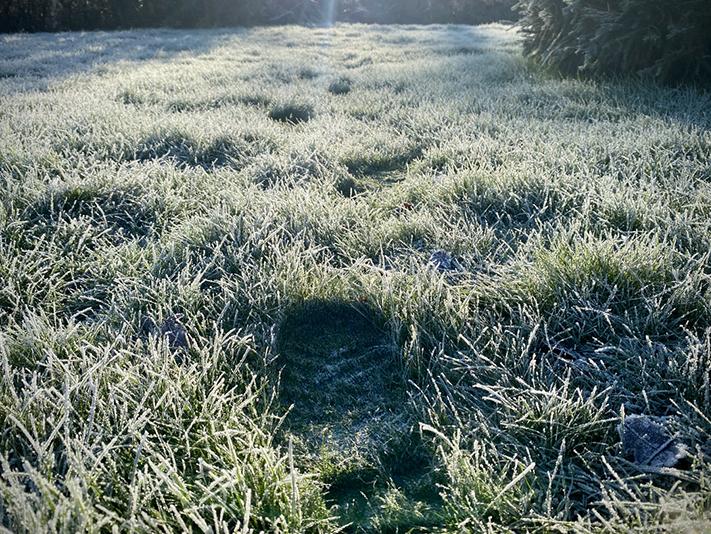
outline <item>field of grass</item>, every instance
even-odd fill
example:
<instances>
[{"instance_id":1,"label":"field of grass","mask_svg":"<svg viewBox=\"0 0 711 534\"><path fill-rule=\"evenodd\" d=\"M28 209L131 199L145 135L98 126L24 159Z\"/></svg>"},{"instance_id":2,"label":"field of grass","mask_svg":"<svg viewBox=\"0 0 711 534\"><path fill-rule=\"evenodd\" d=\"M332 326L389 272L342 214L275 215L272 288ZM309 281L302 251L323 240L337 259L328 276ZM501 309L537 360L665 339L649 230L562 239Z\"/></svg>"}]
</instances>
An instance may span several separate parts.
<instances>
[{"instance_id":1,"label":"field of grass","mask_svg":"<svg viewBox=\"0 0 711 534\"><path fill-rule=\"evenodd\" d=\"M505 26L433 27L339 25L334 28L0 35L0 527L16 532L490 532L709 532L711 519L711 95L692 88L666 88L633 81L597 83L557 78L526 63L516 30ZM683 460L665 465L632 457L623 442L627 420L636 413L658 423L670 437L652 457L672 446L686 451Z\"/></svg>"}]
</instances>

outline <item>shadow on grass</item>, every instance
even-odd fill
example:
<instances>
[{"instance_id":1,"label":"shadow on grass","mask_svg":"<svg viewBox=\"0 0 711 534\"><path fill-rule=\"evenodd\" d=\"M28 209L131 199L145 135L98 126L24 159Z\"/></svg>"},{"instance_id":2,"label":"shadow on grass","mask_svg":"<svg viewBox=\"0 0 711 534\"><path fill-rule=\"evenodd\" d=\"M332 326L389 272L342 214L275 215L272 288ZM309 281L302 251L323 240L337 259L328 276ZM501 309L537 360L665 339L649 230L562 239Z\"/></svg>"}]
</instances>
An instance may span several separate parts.
<instances>
[{"instance_id":1,"label":"shadow on grass","mask_svg":"<svg viewBox=\"0 0 711 534\"><path fill-rule=\"evenodd\" d=\"M203 55L248 31L243 29L196 30L187 31L163 29L155 30L104 32L75 32L23 34L0 34L0 77L6 78L4 92L25 92L33 87L26 82L54 83L78 73L95 71L101 67L121 62L131 62L138 63L149 60L170 61L181 53Z\"/></svg>"},{"instance_id":2,"label":"shadow on grass","mask_svg":"<svg viewBox=\"0 0 711 534\"><path fill-rule=\"evenodd\" d=\"M286 422L289 434L297 437L311 456L328 487L327 500L335 507L342 524L352 523L349 531L383 530L378 526L382 520L379 503L390 490L402 495L401 508L435 509L439 497L432 492L430 456L413 432L408 407L407 384L397 362L397 355L386 331L384 318L362 303L333 300L313 300L288 311L280 327L277 342L282 378L280 394L281 401L292 408ZM403 513L394 531L425 526L432 523L432 517Z\"/></svg>"}]
</instances>

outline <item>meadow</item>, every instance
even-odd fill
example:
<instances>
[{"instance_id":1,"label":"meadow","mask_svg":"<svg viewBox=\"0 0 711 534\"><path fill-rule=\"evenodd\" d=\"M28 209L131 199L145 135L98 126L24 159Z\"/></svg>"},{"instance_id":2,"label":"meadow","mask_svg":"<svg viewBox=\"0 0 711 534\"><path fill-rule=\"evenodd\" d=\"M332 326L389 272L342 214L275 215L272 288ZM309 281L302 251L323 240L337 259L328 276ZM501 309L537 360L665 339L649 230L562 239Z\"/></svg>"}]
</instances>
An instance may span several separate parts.
<instances>
[{"instance_id":1,"label":"meadow","mask_svg":"<svg viewBox=\"0 0 711 534\"><path fill-rule=\"evenodd\" d=\"M526 61L516 27L504 26L379 26L340 24L331 28L280 27L244 29L0 35L0 528L15 532L579 532L709 532L711 520L711 93L692 87L668 87L641 80L589 81L559 77ZM637 457L625 422L649 421L670 436L649 458ZM659 462L672 448L680 458Z\"/></svg>"}]
</instances>

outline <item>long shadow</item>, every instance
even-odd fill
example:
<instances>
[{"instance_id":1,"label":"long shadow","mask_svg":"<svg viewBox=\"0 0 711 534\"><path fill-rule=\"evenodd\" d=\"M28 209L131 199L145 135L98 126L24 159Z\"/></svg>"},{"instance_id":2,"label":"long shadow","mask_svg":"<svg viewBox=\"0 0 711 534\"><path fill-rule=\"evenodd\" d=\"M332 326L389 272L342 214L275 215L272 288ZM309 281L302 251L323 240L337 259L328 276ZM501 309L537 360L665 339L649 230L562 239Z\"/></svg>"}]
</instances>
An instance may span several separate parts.
<instances>
[{"instance_id":1,"label":"long shadow","mask_svg":"<svg viewBox=\"0 0 711 534\"><path fill-rule=\"evenodd\" d=\"M232 29L198 30L177 30L163 29L109 32L78 32L19 34L0 34L0 94L22 92L57 82L79 73L93 72L103 66L125 61L139 63L151 60L169 61L182 53L188 52L195 55L205 55L238 36L246 35L247 29L237 28Z\"/></svg>"},{"instance_id":2,"label":"long shadow","mask_svg":"<svg viewBox=\"0 0 711 534\"><path fill-rule=\"evenodd\" d=\"M609 101L616 102L630 113L634 113L645 116L675 122L688 127L695 127L706 131L711 130L711 90L692 86L682 87L664 86L637 80L608 81L599 83L598 88L602 96Z\"/></svg>"},{"instance_id":3,"label":"long shadow","mask_svg":"<svg viewBox=\"0 0 711 534\"><path fill-rule=\"evenodd\" d=\"M706 131L711 129L711 88L698 86L676 86L662 85L632 76L593 81L588 80L578 86L573 80L540 69L521 60L522 51L519 39L513 26L506 30L489 26L441 26L415 27L407 26L400 29L428 29L427 38L416 42L428 46L420 52L427 57L434 53L441 61L423 63L422 69L411 74L422 79L421 87L425 88L428 80L449 78L462 72L475 72L479 82L486 85L489 95L504 90L515 99L516 110L523 117L534 119L561 118L586 124L601 120L618 121L638 116L656 119ZM592 104L605 112L598 112L593 108L588 115L578 112L581 107ZM459 85L462 100L468 98L467 85ZM387 32L376 40L386 43L397 41L388 39ZM561 87L553 88L548 82L563 82ZM497 58L513 60L498 63ZM496 108L486 110L496 113Z\"/></svg>"}]
</instances>

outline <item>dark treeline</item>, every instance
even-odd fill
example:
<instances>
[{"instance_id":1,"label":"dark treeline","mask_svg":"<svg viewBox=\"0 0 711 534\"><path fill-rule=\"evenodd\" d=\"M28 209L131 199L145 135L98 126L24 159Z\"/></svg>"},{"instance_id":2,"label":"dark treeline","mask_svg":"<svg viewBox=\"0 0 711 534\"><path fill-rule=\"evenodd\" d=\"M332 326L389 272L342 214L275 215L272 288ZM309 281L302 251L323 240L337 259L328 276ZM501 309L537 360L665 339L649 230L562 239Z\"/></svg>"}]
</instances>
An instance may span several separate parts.
<instances>
[{"instance_id":1,"label":"dark treeline","mask_svg":"<svg viewBox=\"0 0 711 534\"><path fill-rule=\"evenodd\" d=\"M390 23L451 23L474 24L502 20L512 20L515 16L512 7L517 0L0 0L0 32L85 30L151 27L204 27L299 23L322 23L330 19L347 22Z\"/></svg>"}]
</instances>

